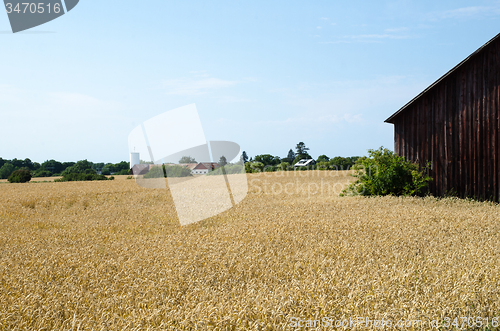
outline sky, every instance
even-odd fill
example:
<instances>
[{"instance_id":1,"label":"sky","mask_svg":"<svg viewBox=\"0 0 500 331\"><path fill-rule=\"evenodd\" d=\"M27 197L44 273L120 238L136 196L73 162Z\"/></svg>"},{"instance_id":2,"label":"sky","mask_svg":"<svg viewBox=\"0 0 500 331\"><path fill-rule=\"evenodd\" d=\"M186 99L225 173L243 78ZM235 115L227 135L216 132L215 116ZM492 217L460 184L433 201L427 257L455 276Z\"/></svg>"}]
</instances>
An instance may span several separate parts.
<instances>
[{"instance_id":1,"label":"sky","mask_svg":"<svg viewBox=\"0 0 500 331\"><path fill-rule=\"evenodd\" d=\"M148 119L173 109L195 103L207 140L226 140L238 143L249 155L270 154L282 157L299 142L304 142L314 158L325 153L328 157L366 155L368 150L383 146L393 150L393 126L383 121L453 67L500 32L500 1L420 0L372 1L190 1L151 0L146 2L109 0L103 1L81 0L73 10L57 19L24 32L12 34L7 14L0 15L0 157L24 159L40 162L50 159L69 161L117 162L129 159L128 136L133 129Z\"/></svg>"}]
</instances>

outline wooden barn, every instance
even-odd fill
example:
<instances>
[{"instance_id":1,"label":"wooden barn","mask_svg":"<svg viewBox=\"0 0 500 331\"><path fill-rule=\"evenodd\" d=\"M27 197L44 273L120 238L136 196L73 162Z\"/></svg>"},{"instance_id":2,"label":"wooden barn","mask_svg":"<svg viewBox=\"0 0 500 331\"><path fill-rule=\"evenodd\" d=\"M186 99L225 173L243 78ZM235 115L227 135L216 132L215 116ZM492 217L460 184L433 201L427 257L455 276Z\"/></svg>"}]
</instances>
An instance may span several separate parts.
<instances>
[{"instance_id":1,"label":"wooden barn","mask_svg":"<svg viewBox=\"0 0 500 331\"><path fill-rule=\"evenodd\" d=\"M500 48L500 33L460 63L387 119L385 122L394 124L395 140L394 152L424 166L428 160L433 164L430 171L434 180L431 186L432 193L438 196L449 194L456 194L461 197L470 197L499 201L500 197Z\"/></svg>"}]
</instances>

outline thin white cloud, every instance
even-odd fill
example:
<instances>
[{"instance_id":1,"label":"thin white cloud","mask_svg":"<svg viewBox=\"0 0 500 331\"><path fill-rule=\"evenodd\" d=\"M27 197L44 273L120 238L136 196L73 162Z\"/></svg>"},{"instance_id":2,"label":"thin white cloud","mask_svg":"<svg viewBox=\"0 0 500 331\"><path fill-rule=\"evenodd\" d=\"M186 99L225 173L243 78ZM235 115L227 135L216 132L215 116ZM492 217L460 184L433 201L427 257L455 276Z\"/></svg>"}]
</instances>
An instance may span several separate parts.
<instances>
[{"instance_id":1,"label":"thin white cloud","mask_svg":"<svg viewBox=\"0 0 500 331\"><path fill-rule=\"evenodd\" d=\"M415 82L415 78L400 76L384 76L372 80L360 81L334 81L324 84L311 84L310 89L305 89L297 87L293 90L275 91L284 96L291 111L295 116L288 119L291 124L303 120L305 124L314 119L318 121L318 128L322 123L337 124L366 124L369 118L373 116L374 109L385 108L395 111L423 89L427 84L420 81ZM387 116L391 115L389 110ZM307 116L300 115L307 114Z\"/></svg>"},{"instance_id":2,"label":"thin white cloud","mask_svg":"<svg viewBox=\"0 0 500 331\"><path fill-rule=\"evenodd\" d=\"M77 93L58 92L54 93L49 93L49 102L62 106L69 107L73 106L84 107L88 107L89 109L93 109L97 108L106 107L107 105L106 103L94 97L88 95Z\"/></svg>"},{"instance_id":3,"label":"thin white cloud","mask_svg":"<svg viewBox=\"0 0 500 331\"><path fill-rule=\"evenodd\" d=\"M407 31L409 29L406 27L400 27L396 28L390 28L383 30L387 33L391 33Z\"/></svg>"},{"instance_id":4,"label":"thin white cloud","mask_svg":"<svg viewBox=\"0 0 500 331\"><path fill-rule=\"evenodd\" d=\"M190 71L189 73L193 75L193 77L201 78L205 78L210 77L206 70L200 70L198 71Z\"/></svg>"},{"instance_id":5,"label":"thin white cloud","mask_svg":"<svg viewBox=\"0 0 500 331\"><path fill-rule=\"evenodd\" d=\"M411 37L407 35L403 35L391 34L385 33L387 34L370 34L356 35L348 36L345 38L355 39L353 40L362 39L377 39L375 40L382 39L407 39Z\"/></svg>"},{"instance_id":6,"label":"thin white cloud","mask_svg":"<svg viewBox=\"0 0 500 331\"><path fill-rule=\"evenodd\" d=\"M344 36L336 40L319 42L321 44L332 44L353 43L380 43L386 40L398 40L409 39L413 36L393 33L384 33L382 34L372 34L350 35Z\"/></svg>"},{"instance_id":7,"label":"thin white cloud","mask_svg":"<svg viewBox=\"0 0 500 331\"><path fill-rule=\"evenodd\" d=\"M496 16L500 15L500 3L495 4L497 5L491 6L475 6L463 7L439 12L435 12L428 14L428 20L454 19L478 19L491 16Z\"/></svg>"},{"instance_id":8,"label":"thin white cloud","mask_svg":"<svg viewBox=\"0 0 500 331\"><path fill-rule=\"evenodd\" d=\"M244 103L253 102L256 101L248 98L243 98L232 96L222 96L215 98L221 103Z\"/></svg>"},{"instance_id":9,"label":"thin white cloud","mask_svg":"<svg viewBox=\"0 0 500 331\"><path fill-rule=\"evenodd\" d=\"M321 17L320 20L329 20L329 18L327 17Z\"/></svg>"},{"instance_id":10,"label":"thin white cloud","mask_svg":"<svg viewBox=\"0 0 500 331\"><path fill-rule=\"evenodd\" d=\"M17 89L12 86L5 84L0 84L0 101L5 102L17 102L20 100L24 99L21 90Z\"/></svg>"},{"instance_id":11,"label":"thin white cloud","mask_svg":"<svg viewBox=\"0 0 500 331\"><path fill-rule=\"evenodd\" d=\"M42 90L31 90L19 88L7 85L0 85L0 101L12 109L16 109L16 113L21 114L30 118L44 118L49 114L52 116L68 116L68 114L78 113L82 111L88 116L94 116L101 117L105 114L109 114L124 106L118 102L102 100L92 96L80 93L68 92L50 92Z\"/></svg>"},{"instance_id":12,"label":"thin white cloud","mask_svg":"<svg viewBox=\"0 0 500 331\"><path fill-rule=\"evenodd\" d=\"M354 42L347 40L337 40L335 41L331 41L319 42L319 44L349 44Z\"/></svg>"},{"instance_id":13,"label":"thin white cloud","mask_svg":"<svg viewBox=\"0 0 500 331\"><path fill-rule=\"evenodd\" d=\"M200 95L207 94L209 91L228 87L233 86L239 82L233 81L225 80L217 78L203 78L199 79L191 78L182 78L180 79L174 79L166 80L162 82L162 86L166 91L167 95L176 95L185 96Z\"/></svg>"},{"instance_id":14,"label":"thin white cloud","mask_svg":"<svg viewBox=\"0 0 500 331\"><path fill-rule=\"evenodd\" d=\"M363 121L362 114L355 114L345 113L343 114L331 114L317 117L313 116L303 116L289 117L285 119L281 120L266 120L256 121L255 124L260 125L285 126L291 127L295 126L307 126L311 125L311 129L317 125L338 124L343 123L359 123Z\"/></svg>"},{"instance_id":15,"label":"thin white cloud","mask_svg":"<svg viewBox=\"0 0 500 331\"><path fill-rule=\"evenodd\" d=\"M260 80L256 77L245 77L244 76L243 81L252 82L257 82Z\"/></svg>"}]
</instances>

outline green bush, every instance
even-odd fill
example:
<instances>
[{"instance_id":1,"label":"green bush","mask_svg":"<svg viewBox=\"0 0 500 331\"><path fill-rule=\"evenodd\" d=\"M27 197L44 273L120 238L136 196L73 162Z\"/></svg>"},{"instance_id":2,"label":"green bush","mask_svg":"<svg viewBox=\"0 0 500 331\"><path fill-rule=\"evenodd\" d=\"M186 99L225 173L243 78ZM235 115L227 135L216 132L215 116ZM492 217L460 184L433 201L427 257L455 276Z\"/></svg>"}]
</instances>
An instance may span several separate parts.
<instances>
[{"instance_id":1,"label":"green bush","mask_svg":"<svg viewBox=\"0 0 500 331\"><path fill-rule=\"evenodd\" d=\"M229 174L244 174L245 172L244 166L240 164L233 164L228 167L227 165L226 173Z\"/></svg>"},{"instance_id":2,"label":"green bush","mask_svg":"<svg viewBox=\"0 0 500 331\"><path fill-rule=\"evenodd\" d=\"M354 157L342 157L338 156L333 158L328 162L329 168L329 169L334 170L350 170L358 159L360 158L356 156Z\"/></svg>"},{"instance_id":3,"label":"green bush","mask_svg":"<svg viewBox=\"0 0 500 331\"><path fill-rule=\"evenodd\" d=\"M12 174L15 169L13 165L10 163L6 163L1 167L0 168L0 179L8 179L8 177Z\"/></svg>"},{"instance_id":4,"label":"green bush","mask_svg":"<svg viewBox=\"0 0 500 331\"><path fill-rule=\"evenodd\" d=\"M31 174L29 170L19 169L21 170L16 170L8 177L8 181L11 183L25 183L30 181L31 179Z\"/></svg>"},{"instance_id":5,"label":"green bush","mask_svg":"<svg viewBox=\"0 0 500 331\"><path fill-rule=\"evenodd\" d=\"M143 175L143 178L161 178L165 177L165 173L164 172L165 166L163 165L162 167L158 166L152 167L147 173Z\"/></svg>"},{"instance_id":6,"label":"green bush","mask_svg":"<svg viewBox=\"0 0 500 331\"><path fill-rule=\"evenodd\" d=\"M282 162L277 166L277 170L280 171L286 171L290 170L290 164L287 162Z\"/></svg>"},{"instance_id":7,"label":"green bush","mask_svg":"<svg viewBox=\"0 0 500 331\"><path fill-rule=\"evenodd\" d=\"M402 157L387 149L381 147L376 150L369 150L369 157L363 157L358 159L354 166L356 173L352 176L357 177L357 180L344 190L341 195L363 195L367 196L374 195L389 195L402 196L400 195L422 196L428 193L428 186L432 179L430 176L426 175L427 167L421 170L417 164L407 161Z\"/></svg>"},{"instance_id":8,"label":"green bush","mask_svg":"<svg viewBox=\"0 0 500 331\"><path fill-rule=\"evenodd\" d=\"M160 178L165 177L165 173L167 177L186 177L191 176L191 170L187 168L176 165L172 166L168 166L162 165L161 167L159 166L152 167L149 171L149 172L144 175L143 178Z\"/></svg>"},{"instance_id":9,"label":"green bush","mask_svg":"<svg viewBox=\"0 0 500 331\"><path fill-rule=\"evenodd\" d=\"M317 163L322 162L328 162L330 160L328 156L324 155L320 155L316 160Z\"/></svg>"},{"instance_id":10,"label":"green bush","mask_svg":"<svg viewBox=\"0 0 500 331\"><path fill-rule=\"evenodd\" d=\"M220 167L208 173L207 175L223 175L225 171L226 176L227 175L234 174L240 174L245 173L244 166L240 164L229 164L223 167Z\"/></svg>"},{"instance_id":11,"label":"green bush","mask_svg":"<svg viewBox=\"0 0 500 331\"><path fill-rule=\"evenodd\" d=\"M88 174L93 173L91 174L96 174L97 172L92 167L92 163L86 160L83 160L79 161L75 164L66 168L62 173L63 176L67 174L83 173Z\"/></svg>"},{"instance_id":12,"label":"green bush","mask_svg":"<svg viewBox=\"0 0 500 331\"><path fill-rule=\"evenodd\" d=\"M165 169L167 177L186 177L191 176L191 170L187 168L175 165L173 166L165 166Z\"/></svg>"},{"instance_id":13,"label":"green bush","mask_svg":"<svg viewBox=\"0 0 500 331\"><path fill-rule=\"evenodd\" d=\"M264 172L275 172L277 169L277 167L268 165L267 164L264 168Z\"/></svg>"},{"instance_id":14,"label":"green bush","mask_svg":"<svg viewBox=\"0 0 500 331\"><path fill-rule=\"evenodd\" d=\"M130 169L123 169L121 170L114 174L117 175L130 175Z\"/></svg>"},{"instance_id":15,"label":"green bush","mask_svg":"<svg viewBox=\"0 0 500 331\"><path fill-rule=\"evenodd\" d=\"M328 170L329 168L329 162L327 161L319 161L321 162L317 162L316 166L315 164L315 169L318 170Z\"/></svg>"},{"instance_id":16,"label":"green bush","mask_svg":"<svg viewBox=\"0 0 500 331\"><path fill-rule=\"evenodd\" d=\"M281 161L281 159L277 156L273 156L269 154L263 154L261 155L256 155L253 160L254 162L258 162L262 163L266 166L270 165L273 166L278 165Z\"/></svg>"},{"instance_id":17,"label":"green bush","mask_svg":"<svg viewBox=\"0 0 500 331\"><path fill-rule=\"evenodd\" d=\"M251 173L253 172L252 169L251 164L252 164L251 162L247 162L244 164L245 168L245 172L247 173Z\"/></svg>"},{"instance_id":18,"label":"green bush","mask_svg":"<svg viewBox=\"0 0 500 331\"><path fill-rule=\"evenodd\" d=\"M78 181L91 181L110 180L114 180L114 177L109 177L109 178L103 175L99 175L90 171L88 171L84 173L76 173L64 174L62 178L54 180L57 182Z\"/></svg>"},{"instance_id":19,"label":"green bush","mask_svg":"<svg viewBox=\"0 0 500 331\"><path fill-rule=\"evenodd\" d=\"M251 170L246 172L250 173L258 173L263 172L264 168L265 165L261 162L249 162L245 164L245 167L248 163L248 168L246 169Z\"/></svg>"},{"instance_id":20,"label":"green bush","mask_svg":"<svg viewBox=\"0 0 500 331\"><path fill-rule=\"evenodd\" d=\"M52 176L52 172L43 168L39 168L39 169L33 172L33 177L50 177Z\"/></svg>"}]
</instances>

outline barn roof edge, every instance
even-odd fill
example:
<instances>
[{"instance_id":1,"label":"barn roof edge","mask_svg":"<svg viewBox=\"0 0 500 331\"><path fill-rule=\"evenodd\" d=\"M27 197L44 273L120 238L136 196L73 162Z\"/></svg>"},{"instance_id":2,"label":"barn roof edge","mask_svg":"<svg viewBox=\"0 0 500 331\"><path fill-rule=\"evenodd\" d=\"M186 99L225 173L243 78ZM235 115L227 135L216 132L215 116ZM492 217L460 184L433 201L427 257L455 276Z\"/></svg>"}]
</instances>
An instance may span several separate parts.
<instances>
[{"instance_id":1,"label":"barn roof edge","mask_svg":"<svg viewBox=\"0 0 500 331\"><path fill-rule=\"evenodd\" d=\"M412 99L383 122L388 123L394 124L393 119L401 113L413 103L425 94L435 86L445 79L449 76L460 67L470 60L474 56L479 53L487 46L500 37L500 33L499 33L479 48L458 64L446 73L425 89L422 92Z\"/></svg>"}]
</instances>

